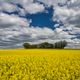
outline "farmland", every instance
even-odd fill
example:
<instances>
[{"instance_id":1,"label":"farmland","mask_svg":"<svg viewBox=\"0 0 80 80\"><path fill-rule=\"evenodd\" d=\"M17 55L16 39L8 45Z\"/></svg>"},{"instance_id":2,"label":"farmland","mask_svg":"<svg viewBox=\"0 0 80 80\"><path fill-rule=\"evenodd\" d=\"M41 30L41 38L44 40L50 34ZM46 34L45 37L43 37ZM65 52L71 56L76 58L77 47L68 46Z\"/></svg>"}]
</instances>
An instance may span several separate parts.
<instances>
[{"instance_id":1,"label":"farmland","mask_svg":"<svg viewBox=\"0 0 80 80\"><path fill-rule=\"evenodd\" d=\"M55 49L51 50L53 49L30 49L26 50L22 49L18 49L14 50L0 50L0 80L80 80L80 50L67 50L63 49L59 50Z\"/></svg>"}]
</instances>

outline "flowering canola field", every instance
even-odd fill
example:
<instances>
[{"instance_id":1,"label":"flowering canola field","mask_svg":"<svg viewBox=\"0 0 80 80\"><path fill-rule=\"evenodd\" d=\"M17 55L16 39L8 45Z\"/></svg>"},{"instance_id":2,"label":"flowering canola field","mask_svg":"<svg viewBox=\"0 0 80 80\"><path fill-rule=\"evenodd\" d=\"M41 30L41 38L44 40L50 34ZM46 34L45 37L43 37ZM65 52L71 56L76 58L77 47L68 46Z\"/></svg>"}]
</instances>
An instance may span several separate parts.
<instances>
[{"instance_id":1,"label":"flowering canola field","mask_svg":"<svg viewBox=\"0 0 80 80\"><path fill-rule=\"evenodd\" d=\"M42 49L31 49L27 50L21 49L19 50L0 50L0 80L80 80L80 50L58 50Z\"/></svg>"}]
</instances>

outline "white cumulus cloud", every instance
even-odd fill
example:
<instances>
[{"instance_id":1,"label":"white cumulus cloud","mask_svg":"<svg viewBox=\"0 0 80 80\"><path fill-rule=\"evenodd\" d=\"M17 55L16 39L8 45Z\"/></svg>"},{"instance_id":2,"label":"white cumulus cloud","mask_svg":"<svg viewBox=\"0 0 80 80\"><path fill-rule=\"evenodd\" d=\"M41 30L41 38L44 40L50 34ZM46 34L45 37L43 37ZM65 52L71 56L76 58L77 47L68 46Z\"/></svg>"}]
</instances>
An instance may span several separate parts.
<instances>
[{"instance_id":1,"label":"white cumulus cloud","mask_svg":"<svg viewBox=\"0 0 80 80\"><path fill-rule=\"evenodd\" d=\"M79 36L80 32L80 1L78 0L37 0L44 3L44 4L43 4L38 3L40 2L34 2L34 0L15 0L17 1L13 0L0 0L0 48L10 48L21 47L24 42L29 42L33 44L35 43L39 43L42 42L47 41L51 43L53 43L60 40L67 40L69 44L68 43L68 47L75 47L77 44L78 48L80 47L80 45L78 45L80 43L80 39L77 38L77 33ZM30 21L28 21L28 19L24 17L24 18L19 16L24 16L28 14L34 14L45 11L45 6L44 6L45 3L48 7L52 5L54 10L53 13L53 22L54 20L58 22L54 27L57 29L53 30L44 26L44 28L37 27L31 26L30 25ZM60 26L59 22L61 22L65 25L61 26ZM17 13L18 11L18 14L14 14L16 10ZM10 13L12 14L7 14ZM69 31L66 31L67 30Z\"/></svg>"}]
</instances>

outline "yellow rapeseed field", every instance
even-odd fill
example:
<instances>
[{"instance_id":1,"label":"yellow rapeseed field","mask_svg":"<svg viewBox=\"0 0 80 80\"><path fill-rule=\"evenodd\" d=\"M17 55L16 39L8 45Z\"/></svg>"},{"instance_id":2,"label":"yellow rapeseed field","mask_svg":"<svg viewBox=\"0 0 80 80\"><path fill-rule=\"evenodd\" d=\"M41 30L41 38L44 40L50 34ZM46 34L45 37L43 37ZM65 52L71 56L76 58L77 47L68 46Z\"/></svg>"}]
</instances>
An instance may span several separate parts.
<instances>
[{"instance_id":1,"label":"yellow rapeseed field","mask_svg":"<svg viewBox=\"0 0 80 80\"><path fill-rule=\"evenodd\" d=\"M15 50L0 50L0 80L80 80L80 50L66 50L64 49L65 50L60 49L62 50L52 49L54 50L50 49L30 49L26 50L22 49L17 50L17 49Z\"/></svg>"}]
</instances>

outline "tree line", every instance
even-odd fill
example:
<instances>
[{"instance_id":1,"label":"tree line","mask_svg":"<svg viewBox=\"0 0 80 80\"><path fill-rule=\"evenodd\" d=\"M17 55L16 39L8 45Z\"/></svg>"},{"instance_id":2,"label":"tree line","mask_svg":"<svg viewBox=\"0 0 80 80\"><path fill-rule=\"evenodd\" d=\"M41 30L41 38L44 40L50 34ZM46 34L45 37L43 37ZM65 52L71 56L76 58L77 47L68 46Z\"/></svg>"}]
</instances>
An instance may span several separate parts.
<instances>
[{"instance_id":1,"label":"tree line","mask_svg":"<svg viewBox=\"0 0 80 80\"><path fill-rule=\"evenodd\" d=\"M60 41L53 44L47 42L39 43L41 44L36 44L24 43L23 45L25 49L33 49L37 48L44 49L64 49L65 46L66 48L67 42L65 40L64 41Z\"/></svg>"}]
</instances>

